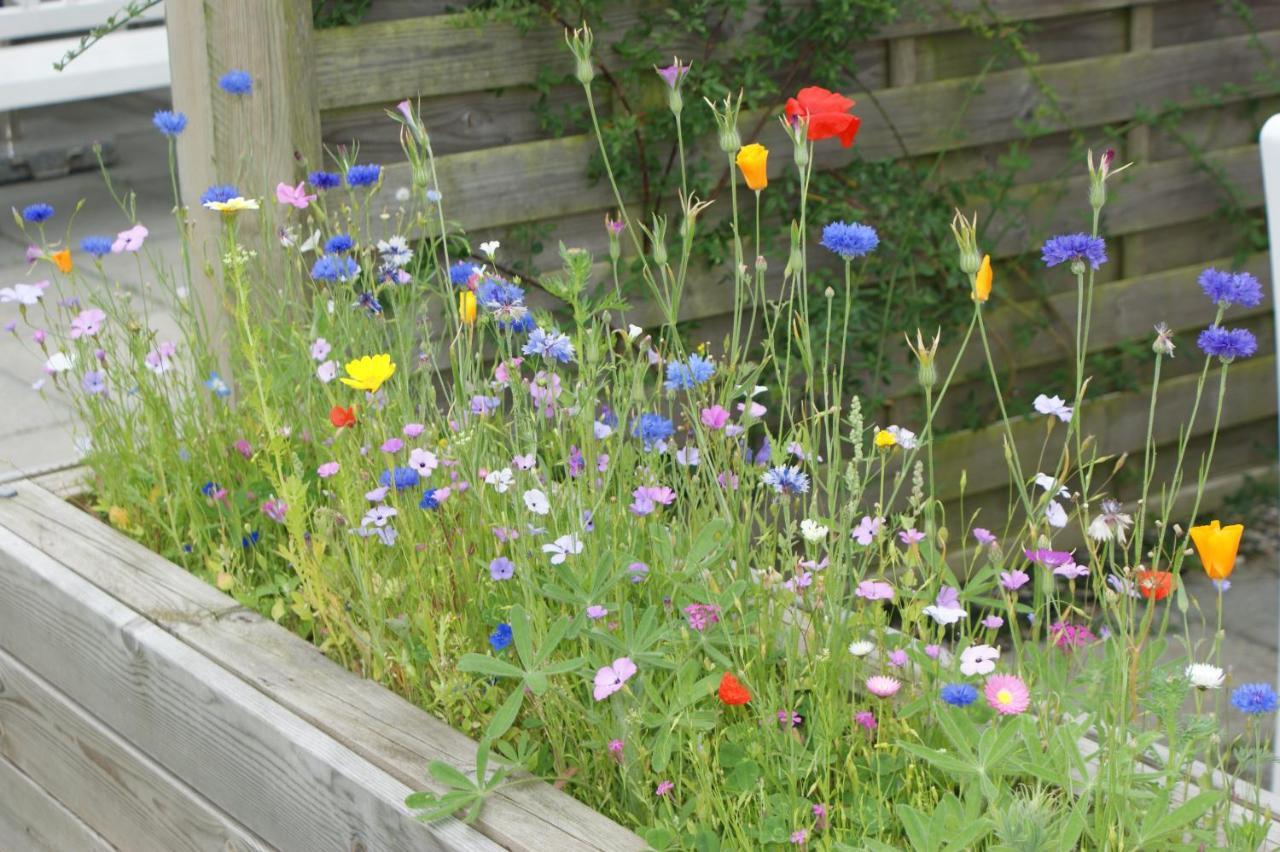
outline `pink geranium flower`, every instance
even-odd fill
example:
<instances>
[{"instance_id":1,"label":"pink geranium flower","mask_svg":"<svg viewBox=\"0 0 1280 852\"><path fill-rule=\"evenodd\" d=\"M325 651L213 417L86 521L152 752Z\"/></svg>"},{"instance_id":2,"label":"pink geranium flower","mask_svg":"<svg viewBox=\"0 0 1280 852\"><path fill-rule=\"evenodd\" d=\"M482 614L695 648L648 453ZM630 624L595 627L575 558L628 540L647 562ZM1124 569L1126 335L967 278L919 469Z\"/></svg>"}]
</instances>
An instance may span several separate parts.
<instances>
[{"instance_id":1,"label":"pink geranium flower","mask_svg":"<svg viewBox=\"0 0 1280 852\"><path fill-rule=\"evenodd\" d=\"M702 409L700 415L700 419L702 424L712 430L719 430L723 428L727 422L730 416L730 412L718 404L710 407Z\"/></svg>"},{"instance_id":2,"label":"pink geranium flower","mask_svg":"<svg viewBox=\"0 0 1280 852\"><path fill-rule=\"evenodd\" d=\"M276 188L276 195L279 203L293 206L298 209L305 209L318 198L315 194L307 195L304 182L299 182L295 188L281 181Z\"/></svg>"},{"instance_id":3,"label":"pink geranium flower","mask_svg":"<svg viewBox=\"0 0 1280 852\"><path fill-rule=\"evenodd\" d=\"M873 601L884 600L892 600L894 596L894 591L891 585L887 582L875 580L864 580L856 587L856 595L865 599Z\"/></svg>"},{"instance_id":4,"label":"pink geranium flower","mask_svg":"<svg viewBox=\"0 0 1280 852\"><path fill-rule=\"evenodd\" d=\"M595 675L594 684L594 700L599 701L603 700L620 690L623 686L638 670L633 661L627 657L621 657L614 660L612 664L600 668Z\"/></svg>"},{"instance_id":5,"label":"pink geranium flower","mask_svg":"<svg viewBox=\"0 0 1280 852\"><path fill-rule=\"evenodd\" d=\"M149 232L145 226L139 224L127 230L119 232L116 239L113 243L111 249L112 253L136 252L141 249Z\"/></svg>"},{"instance_id":6,"label":"pink geranium flower","mask_svg":"<svg viewBox=\"0 0 1280 852\"><path fill-rule=\"evenodd\" d=\"M645 516L655 511L658 505L670 505L676 498L675 492L670 488L663 486L640 486L633 491L633 501L629 508L636 516Z\"/></svg>"},{"instance_id":7,"label":"pink geranium flower","mask_svg":"<svg viewBox=\"0 0 1280 852\"><path fill-rule=\"evenodd\" d=\"M317 473L320 478L329 478L337 474L340 468L340 464L336 461L331 461L321 464L317 469Z\"/></svg>"}]
</instances>

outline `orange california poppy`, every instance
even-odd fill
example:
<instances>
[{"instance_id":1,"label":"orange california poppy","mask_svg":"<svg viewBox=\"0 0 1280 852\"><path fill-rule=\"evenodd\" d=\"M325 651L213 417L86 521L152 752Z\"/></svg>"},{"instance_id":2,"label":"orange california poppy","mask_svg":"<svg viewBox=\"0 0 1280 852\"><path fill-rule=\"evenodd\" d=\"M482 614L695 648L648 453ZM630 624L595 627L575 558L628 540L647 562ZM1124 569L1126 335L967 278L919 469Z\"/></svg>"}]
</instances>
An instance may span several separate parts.
<instances>
[{"instance_id":1,"label":"orange california poppy","mask_svg":"<svg viewBox=\"0 0 1280 852\"><path fill-rule=\"evenodd\" d=\"M1173 582L1174 578L1171 572L1160 570L1140 570L1135 573L1137 590L1145 599L1159 601L1165 599L1170 595L1173 589Z\"/></svg>"},{"instance_id":2,"label":"orange california poppy","mask_svg":"<svg viewBox=\"0 0 1280 852\"><path fill-rule=\"evenodd\" d=\"M984 255L980 267L976 274L973 287L972 299L977 302L984 303L988 301L992 288L993 274L989 255Z\"/></svg>"},{"instance_id":3,"label":"orange california poppy","mask_svg":"<svg viewBox=\"0 0 1280 852\"><path fill-rule=\"evenodd\" d=\"M73 267L73 263L71 253L68 249L63 249L51 254L50 258L61 272L65 274L69 273Z\"/></svg>"},{"instance_id":4,"label":"orange california poppy","mask_svg":"<svg viewBox=\"0 0 1280 852\"><path fill-rule=\"evenodd\" d=\"M751 696L749 691L732 673L724 672L718 690L719 699L725 704L731 706L746 705L750 700Z\"/></svg>"},{"instance_id":5,"label":"orange california poppy","mask_svg":"<svg viewBox=\"0 0 1280 852\"><path fill-rule=\"evenodd\" d=\"M334 405L331 410L329 416L332 424L339 429L346 427L353 426L356 422L355 407L353 406L344 409L340 406Z\"/></svg>"},{"instance_id":6,"label":"orange california poppy","mask_svg":"<svg viewBox=\"0 0 1280 852\"><path fill-rule=\"evenodd\" d=\"M767 185L767 163L768 151L766 147L758 143L750 143L739 150L736 157L736 164L741 171L745 181L750 189L756 191L763 190Z\"/></svg>"},{"instance_id":7,"label":"orange california poppy","mask_svg":"<svg viewBox=\"0 0 1280 852\"><path fill-rule=\"evenodd\" d=\"M1224 580L1232 573L1244 527L1240 524L1221 526L1217 519L1208 524L1190 528L1190 536L1199 555L1207 575L1214 580Z\"/></svg>"},{"instance_id":8,"label":"orange california poppy","mask_svg":"<svg viewBox=\"0 0 1280 852\"><path fill-rule=\"evenodd\" d=\"M477 312L477 298L475 292L469 289L464 289L459 292L459 309L461 320L464 324L470 325L475 323Z\"/></svg>"},{"instance_id":9,"label":"orange california poppy","mask_svg":"<svg viewBox=\"0 0 1280 852\"><path fill-rule=\"evenodd\" d=\"M835 137L839 138L843 147L847 148L852 145L860 125L860 118L847 112L856 104L853 100L820 87L812 86L800 90L795 97L787 100L785 110L788 121L793 123L801 116L807 120L807 138L813 142Z\"/></svg>"}]
</instances>

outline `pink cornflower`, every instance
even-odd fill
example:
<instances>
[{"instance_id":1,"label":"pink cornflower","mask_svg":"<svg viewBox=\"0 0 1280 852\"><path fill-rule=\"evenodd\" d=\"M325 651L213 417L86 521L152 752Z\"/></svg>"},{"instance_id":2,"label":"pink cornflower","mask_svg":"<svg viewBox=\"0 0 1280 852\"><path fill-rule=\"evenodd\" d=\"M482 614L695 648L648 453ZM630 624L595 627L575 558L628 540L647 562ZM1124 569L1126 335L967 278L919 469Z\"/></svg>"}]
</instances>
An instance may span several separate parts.
<instances>
[{"instance_id":1,"label":"pink cornflower","mask_svg":"<svg viewBox=\"0 0 1280 852\"><path fill-rule=\"evenodd\" d=\"M854 716L854 722L870 731L875 730L878 726L874 713L868 710L858 712Z\"/></svg>"},{"instance_id":2,"label":"pink cornflower","mask_svg":"<svg viewBox=\"0 0 1280 852\"><path fill-rule=\"evenodd\" d=\"M1014 675L997 674L988 678L984 687L984 695L990 707L1002 714L1009 715L1021 714L1028 709L1030 702L1029 690L1024 682L1018 677Z\"/></svg>"},{"instance_id":3,"label":"pink cornflower","mask_svg":"<svg viewBox=\"0 0 1280 852\"><path fill-rule=\"evenodd\" d=\"M892 600L894 596L894 591L891 585L885 581L865 580L857 584L856 595L865 599L873 601L884 600Z\"/></svg>"},{"instance_id":4,"label":"pink cornflower","mask_svg":"<svg viewBox=\"0 0 1280 852\"><path fill-rule=\"evenodd\" d=\"M403 441L397 437L387 439L381 446L380 450L385 453L395 453L400 451L403 447Z\"/></svg>"},{"instance_id":5,"label":"pink cornflower","mask_svg":"<svg viewBox=\"0 0 1280 852\"><path fill-rule=\"evenodd\" d=\"M253 451L251 445L246 439L239 439L233 443L233 448L246 459L252 458Z\"/></svg>"},{"instance_id":6,"label":"pink cornflower","mask_svg":"<svg viewBox=\"0 0 1280 852\"><path fill-rule=\"evenodd\" d=\"M723 428L727 422L731 413L718 404L710 407L702 409L700 413L700 420L703 425L713 430L719 430Z\"/></svg>"},{"instance_id":7,"label":"pink cornflower","mask_svg":"<svg viewBox=\"0 0 1280 852\"><path fill-rule=\"evenodd\" d=\"M337 474L341 468L337 461L330 461L320 465L317 469L317 475L321 478L329 478Z\"/></svg>"},{"instance_id":8,"label":"pink cornflower","mask_svg":"<svg viewBox=\"0 0 1280 852\"><path fill-rule=\"evenodd\" d=\"M659 797L667 797L674 788L674 783L669 780L662 780L657 786L655 790L655 795Z\"/></svg>"},{"instance_id":9,"label":"pink cornflower","mask_svg":"<svg viewBox=\"0 0 1280 852\"><path fill-rule=\"evenodd\" d=\"M609 741L607 745L607 750L616 761L622 762L624 749L624 740L615 738Z\"/></svg>"},{"instance_id":10,"label":"pink cornflower","mask_svg":"<svg viewBox=\"0 0 1280 852\"><path fill-rule=\"evenodd\" d=\"M792 833L790 837L790 840L793 845L803 845L807 842L808 834L806 829L801 828Z\"/></svg>"},{"instance_id":11,"label":"pink cornflower","mask_svg":"<svg viewBox=\"0 0 1280 852\"><path fill-rule=\"evenodd\" d=\"M714 604L694 603L683 608L689 627L696 631L701 632L711 625L718 622L718 615L720 608Z\"/></svg>"},{"instance_id":12,"label":"pink cornflower","mask_svg":"<svg viewBox=\"0 0 1280 852\"><path fill-rule=\"evenodd\" d=\"M282 501L272 499L265 501L261 504L261 510L273 521L284 523L287 509L287 505Z\"/></svg>"},{"instance_id":13,"label":"pink cornflower","mask_svg":"<svg viewBox=\"0 0 1280 852\"><path fill-rule=\"evenodd\" d=\"M1059 621L1051 625L1049 629L1049 636L1055 646L1065 651L1072 651L1093 641L1097 638L1086 625L1074 625L1067 622Z\"/></svg>"},{"instance_id":14,"label":"pink cornflower","mask_svg":"<svg viewBox=\"0 0 1280 852\"><path fill-rule=\"evenodd\" d=\"M881 698L887 698L891 697L898 692L901 687L901 683L895 678L887 676L877 675L868 678L865 683L867 689L875 696Z\"/></svg>"}]
</instances>

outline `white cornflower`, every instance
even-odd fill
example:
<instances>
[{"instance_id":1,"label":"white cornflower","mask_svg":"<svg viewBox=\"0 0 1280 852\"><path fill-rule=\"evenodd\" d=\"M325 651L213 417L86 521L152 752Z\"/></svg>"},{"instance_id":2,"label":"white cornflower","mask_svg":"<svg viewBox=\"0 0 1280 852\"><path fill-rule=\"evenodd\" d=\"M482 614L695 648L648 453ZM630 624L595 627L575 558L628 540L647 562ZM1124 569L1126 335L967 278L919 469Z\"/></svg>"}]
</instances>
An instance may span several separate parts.
<instances>
[{"instance_id":1,"label":"white cornflower","mask_svg":"<svg viewBox=\"0 0 1280 852\"><path fill-rule=\"evenodd\" d=\"M1191 685L1201 690L1218 689L1224 684L1224 673L1222 669L1211 664L1193 663L1186 668L1185 675Z\"/></svg>"},{"instance_id":2,"label":"white cornflower","mask_svg":"<svg viewBox=\"0 0 1280 852\"><path fill-rule=\"evenodd\" d=\"M825 538L829 531L829 527L819 524L811 519L805 519L800 522L800 532L804 539L811 542L816 542Z\"/></svg>"}]
</instances>

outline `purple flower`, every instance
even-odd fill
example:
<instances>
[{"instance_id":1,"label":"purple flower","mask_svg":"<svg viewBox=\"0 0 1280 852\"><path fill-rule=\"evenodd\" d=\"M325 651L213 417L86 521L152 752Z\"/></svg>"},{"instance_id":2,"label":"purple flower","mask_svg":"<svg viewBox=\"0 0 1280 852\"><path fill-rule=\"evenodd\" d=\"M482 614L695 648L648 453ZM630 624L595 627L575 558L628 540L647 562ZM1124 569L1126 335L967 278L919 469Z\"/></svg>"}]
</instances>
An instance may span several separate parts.
<instances>
[{"instance_id":1,"label":"purple flower","mask_svg":"<svg viewBox=\"0 0 1280 852\"><path fill-rule=\"evenodd\" d=\"M284 523L288 506L282 501L272 499L265 501L261 504L261 511L271 519L277 522Z\"/></svg>"},{"instance_id":2,"label":"purple flower","mask_svg":"<svg viewBox=\"0 0 1280 852\"><path fill-rule=\"evenodd\" d=\"M1043 244L1042 259L1046 266L1051 267L1068 262L1088 263L1092 269L1096 270L1107 260L1105 243L1103 239L1082 233L1054 236Z\"/></svg>"},{"instance_id":3,"label":"purple flower","mask_svg":"<svg viewBox=\"0 0 1280 852\"><path fill-rule=\"evenodd\" d=\"M893 587L887 582L871 580L864 580L858 584L856 591L856 595L865 599L873 601L882 600L892 600L894 595Z\"/></svg>"},{"instance_id":4,"label":"purple flower","mask_svg":"<svg viewBox=\"0 0 1280 852\"><path fill-rule=\"evenodd\" d=\"M989 545L994 544L997 540L995 535L985 528L974 528L972 532L974 539L981 545Z\"/></svg>"},{"instance_id":5,"label":"purple flower","mask_svg":"<svg viewBox=\"0 0 1280 852\"><path fill-rule=\"evenodd\" d=\"M380 448L383 453L395 453L399 451L403 448L403 442L400 438L395 437L385 440Z\"/></svg>"},{"instance_id":6,"label":"purple flower","mask_svg":"<svg viewBox=\"0 0 1280 852\"><path fill-rule=\"evenodd\" d=\"M82 379L82 387L85 392L94 395L105 395L107 390L104 373L94 370L85 373Z\"/></svg>"},{"instance_id":7,"label":"purple flower","mask_svg":"<svg viewBox=\"0 0 1280 852\"><path fill-rule=\"evenodd\" d=\"M910 546L918 543L925 538L925 534L913 528L910 528L899 532L899 539L905 545Z\"/></svg>"},{"instance_id":8,"label":"purple flower","mask_svg":"<svg viewBox=\"0 0 1280 852\"><path fill-rule=\"evenodd\" d=\"M719 605L696 603L685 606L683 610L690 628L696 631L701 632L711 625L718 623Z\"/></svg>"},{"instance_id":9,"label":"purple flower","mask_svg":"<svg viewBox=\"0 0 1280 852\"><path fill-rule=\"evenodd\" d=\"M1246 307L1257 307L1263 299L1262 288L1257 278L1248 272L1224 272L1208 267L1200 275L1198 281L1204 293L1214 303L1224 308L1234 304Z\"/></svg>"},{"instance_id":10,"label":"purple flower","mask_svg":"<svg viewBox=\"0 0 1280 852\"><path fill-rule=\"evenodd\" d=\"M515 568L514 564L510 559L500 556L492 560L489 567L491 578L496 581L503 581L513 578Z\"/></svg>"},{"instance_id":11,"label":"purple flower","mask_svg":"<svg viewBox=\"0 0 1280 852\"><path fill-rule=\"evenodd\" d=\"M658 505L668 505L674 502L676 495L670 488L663 486L640 486L633 491L633 503L628 507L635 515L643 517L655 511Z\"/></svg>"},{"instance_id":12,"label":"purple flower","mask_svg":"<svg viewBox=\"0 0 1280 852\"><path fill-rule=\"evenodd\" d=\"M905 666L908 661L908 656L905 650L898 649L891 652L888 656L888 661L892 666L900 668Z\"/></svg>"},{"instance_id":13,"label":"purple flower","mask_svg":"<svg viewBox=\"0 0 1280 852\"><path fill-rule=\"evenodd\" d=\"M1033 550L1025 549L1024 554L1028 560L1042 565L1049 568L1054 568L1073 563L1073 551L1056 551L1042 548Z\"/></svg>"},{"instance_id":14,"label":"purple flower","mask_svg":"<svg viewBox=\"0 0 1280 852\"><path fill-rule=\"evenodd\" d=\"M1030 576L1026 573L1020 570L1015 570L1000 573L1000 583L1003 588L1008 591L1016 591L1030 581Z\"/></svg>"},{"instance_id":15,"label":"purple flower","mask_svg":"<svg viewBox=\"0 0 1280 852\"><path fill-rule=\"evenodd\" d=\"M982 620L983 626L989 629L998 629L1005 623L1002 617L995 615L989 615Z\"/></svg>"},{"instance_id":16,"label":"purple flower","mask_svg":"<svg viewBox=\"0 0 1280 852\"><path fill-rule=\"evenodd\" d=\"M604 606L598 605L592 605L586 608L585 613L589 619L596 620L603 618L608 614L608 610Z\"/></svg>"},{"instance_id":17,"label":"purple flower","mask_svg":"<svg viewBox=\"0 0 1280 852\"><path fill-rule=\"evenodd\" d=\"M867 546L871 544L876 535L877 535L885 519L878 517L864 516L852 532L853 536L858 543L863 546Z\"/></svg>"},{"instance_id":18,"label":"purple flower","mask_svg":"<svg viewBox=\"0 0 1280 852\"><path fill-rule=\"evenodd\" d=\"M634 562L627 566L627 571L631 581L634 584L639 584L647 577L649 570L648 566L642 562Z\"/></svg>"},{"instance_id":19,"label":"purple flower","mask_svg":"<svg viewBox=\"0 0 1280 852\"><path fill-rule=\"evenodd\" d=\"M672 65L664 67L656 68L658 74L670 88L674 89L688 72L691 66L687 64L681 64L678 60L674 60Z\"/></svg>"},{"instance_id":20,"label":"purple flower","mask_svg":"<svg viewBox=\"0 0 1280 852\"><path fill-rule=\"evenodd\" d=\"M1239 358L1251 357L1257 350L1257 343L1254 334L1246 329L1226 329L1214 324L1203 331L1197 341L1198 346L1207 356L1220 358L1222 362L1227 363Z\"/></svg>"}]
</instances>

